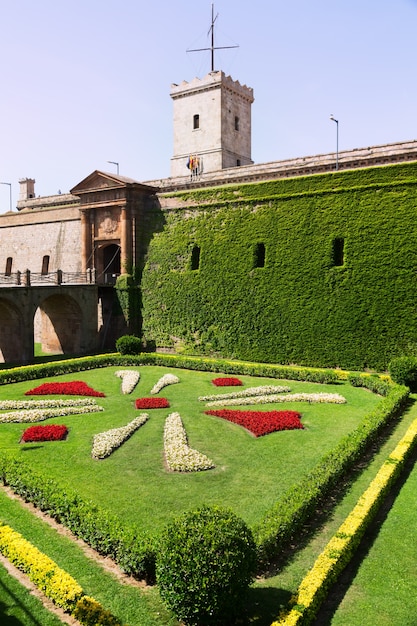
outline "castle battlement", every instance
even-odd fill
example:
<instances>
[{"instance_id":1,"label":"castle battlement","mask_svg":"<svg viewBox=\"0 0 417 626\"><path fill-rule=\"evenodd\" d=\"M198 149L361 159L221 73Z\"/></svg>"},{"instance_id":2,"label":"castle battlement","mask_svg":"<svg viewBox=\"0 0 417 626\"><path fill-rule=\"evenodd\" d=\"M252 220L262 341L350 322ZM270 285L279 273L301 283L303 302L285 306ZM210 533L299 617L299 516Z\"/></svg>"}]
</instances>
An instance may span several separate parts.
<instances>
[{"instance_id":1,"label":"castle battlement","mask_svg":"<svg viewBox=\"0 0 417 626\"><path fill-rule=\"evenodd\" d=\"M190 81L183 80L180 84L172 83L170 95L174 99L223 87L240 96L252 103L254 100L253 89L233 79L222 71L215 71L209 73L201 79L196 77Z\"/></svg>"}]
</instances>

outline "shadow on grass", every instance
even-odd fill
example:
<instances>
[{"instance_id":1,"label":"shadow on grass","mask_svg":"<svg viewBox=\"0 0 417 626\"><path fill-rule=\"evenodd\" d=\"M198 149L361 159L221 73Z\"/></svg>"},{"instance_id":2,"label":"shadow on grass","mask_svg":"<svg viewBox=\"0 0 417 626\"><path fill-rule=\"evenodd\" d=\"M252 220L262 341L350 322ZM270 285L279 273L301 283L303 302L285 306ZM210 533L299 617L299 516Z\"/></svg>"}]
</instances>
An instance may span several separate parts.
<instances>
[{"instance_id":1,"label":"shadow on grass","mask_svg":"<svg viewBox=\"0 0 417 626\"><path fill-rule=\"evenodd\" d=\"M316 617L315 621L311 623L314 626L329 626L335 614L356 576L361 565L367 557L397 497L410 475L417 461L417 448L415 448L410 455L405 464L400 476L387 495L375 518L366 531L356 551L354 556L344 570L337 582L330 588L326 599ZM414 616L407 626L412 626L416 624Z\"/></svg>"},{"instance_id":2,"label":"shadow on grass","mask_svg":"<svg viewBox=\"0 0 417 626\"><path fill-rule=\"evenodd\" d=\"M247 614L246 620L244 619L237 622L238 625L265 626L270 626L273 621L277 619L281 609L286 608L292 595L290 591L282 589L278 589L270 587L265 587L261 588L250 588L248 594L246 606Z\"/></svg>"},{"instance_id":3,"label":"shadow on grass","mask_svg":"<svg viewBox=\"0 0 417 626\"><path fill-rule=\"evenodd\" d=\"M29 610L24 605L8 586L0 580L1 591L2 595L7 597L10 601L10 606L1 601L0 602L0 620L1 626L22 626L22 624L33 626L42 626L42 622L38 621L37 617ZM6 614L13 609L14 606L25 615L25 619L23 623L19 619L12 615Z\"/></svg>"},{"instance_id":4,"label":"shadow on grass","mask_svg":"<svg viewBox=\"0 0 417 626\"><path fill-rule=\"evenodd\" d=\"M417 401L417 396L408 400L406 406L401 410L401 414L390 420L379 432L374 440L370 442L365 450L361 453L360 457L342 476L338 477L337 482L326 490L322 495L322 499L316 504L315 512L309 516L306 522L296 529L290 545L283 550L278 560L271 562L269 567L258 573L268 578L276 575L294 559L297 553L304 548L319 534L337 506L341 501L350 487L364 470L368 467L373 458L380 450L383 445L388 441L399 422L404 412L409 409Z\"/></svg>"}]
</instances>

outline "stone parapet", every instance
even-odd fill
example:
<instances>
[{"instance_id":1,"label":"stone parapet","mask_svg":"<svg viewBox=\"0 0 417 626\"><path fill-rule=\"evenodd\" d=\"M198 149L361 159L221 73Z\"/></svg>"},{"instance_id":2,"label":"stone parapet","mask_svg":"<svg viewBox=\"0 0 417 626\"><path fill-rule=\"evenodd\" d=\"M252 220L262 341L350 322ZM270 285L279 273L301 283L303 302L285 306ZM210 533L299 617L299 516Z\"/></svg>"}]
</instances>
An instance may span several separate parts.
<instances>
[{"instance_id":1,"label":"stone parapet","mask_svg":"<svg viewBox=\"0 0 417 626\"><path fill-rule=\"evenodd\" d=\"M302 157L278 161L230 168L204 173L194 180L190 181L190 176L172 177L147 181L143 184L158 188L161 193L171 191L222 185L232 183L253 182L272 179L306 175L335 171L336 165L336 152L318 155ZM417 140L405 142L360 148L338 152L338 169L343 170L368 167L408 161L417 161Z\"/></svg>"}]
</instances>

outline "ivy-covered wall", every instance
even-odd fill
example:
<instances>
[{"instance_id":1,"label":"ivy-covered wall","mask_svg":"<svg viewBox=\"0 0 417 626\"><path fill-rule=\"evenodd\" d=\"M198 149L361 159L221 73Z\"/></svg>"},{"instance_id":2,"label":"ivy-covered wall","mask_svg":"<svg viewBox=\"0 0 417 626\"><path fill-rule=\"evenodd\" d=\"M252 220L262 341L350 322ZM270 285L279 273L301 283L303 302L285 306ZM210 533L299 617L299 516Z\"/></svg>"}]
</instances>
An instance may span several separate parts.
<instances>
[{"instance_id":1,"label":"ivy-covered wall","mask_svg":"<svg viewBox=\"0 0 417 626\"><path fill-rule=\"evenodd\" d=\"M166 222L150 240L141 281L143 310L143 335L158 346L170 346L189 353L212 354L254 361L333 367L385 369L391 358L401 354L417 354L417 162L288 179L170 194L180 208L162 210Z\"/></svg>"}]
</instances>

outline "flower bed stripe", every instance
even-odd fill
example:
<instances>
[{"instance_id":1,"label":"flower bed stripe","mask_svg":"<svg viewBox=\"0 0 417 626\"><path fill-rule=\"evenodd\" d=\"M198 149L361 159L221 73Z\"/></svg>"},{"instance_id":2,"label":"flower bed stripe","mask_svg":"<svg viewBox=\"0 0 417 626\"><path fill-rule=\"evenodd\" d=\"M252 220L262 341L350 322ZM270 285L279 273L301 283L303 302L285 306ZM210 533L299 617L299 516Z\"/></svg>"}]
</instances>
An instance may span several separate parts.
<instances>
[{"instance_id":1,"label":"flower bed stripe","mask_svg":"<svg viewBox=\"0 0 417 626\"><path fill-rule=\"evenodd\" d=\"M342 396L338 394L320 393L293 393L295 394L276 395L276 394L252 397L244 398L236 398L228 400L217 400L208 402L205 406L223 406L246 405L250 405L270 403L295 402L326 403L334 403L339 404L346 403L346 399Z\"/></svg>"},{"instance_id":2,"label":"flower bed stripe","mask_svg":"<svg viewBox=\"0 0 417 626\"><path fill-rule=\"evenodd\" d=\"M232 392L221 394L213 394L205 396L200 396L197 400L206 402L210 401L221 400L246 397L259 396L282 393L290 391L290 387L286 386L280 386L266 385L264 386L254 387L248 388L244 390L236 392Z\"/></svg>"},{"instance_id":3,"label":"flower bed stripe","mask_svg":"<svg viewBox=\"0 0 417 626\"><path fill-rule=\"evenodd\" d=\"M170 406L169 402L166 398L160 397L146 397L142 398L135 399L135 408L138 409L167 408Z\"/></svg>"},{"instance_id":4,"label":"flower bed stripe","mask_svg":"<svg viewBox=\"0 0 417 626\"><path fill-rule=\"evenodd\" d=\"M27 443L27 442L52 441L59 441L63 439L67 436L68 432L68 428L64 425L49 425L45 426L41 425L31 426L25 430L22 436L22 442Z\"/></svg>"},{"instance_id":5,"label":"flower bed stripe","mask_svg":"<svg viewBox=\"0 0 417 626\"><path fill-rule=\"evenodd\" d=\"M50 382L44 383L26 392L25 395L75 395L86 396L105 397L104 393L95 390L82 381L72 381L70 382Z\"/></svg>"},{"instance_id":6,"label":"flower bed stripe","mask_svg":"<svg viewBox=\"0 0 417 626\"><path fill-rule=\"evenodd\" d=\"M301 583L292 601L293 607L270 626L295 626L308 624L314 619L329 589L352 557L364 533L376 514L388 490L400 474L405 461L408 455L417 442L417 418L410 426L404 436L382 466L374 479L364 493L360 497L356 505L331 539Z\"/></svg>"},{"instance_id":7,"label":"flower bed stripe","mask_svg":"<svg viewBox=\"0 0 417 626\"><path fill-rule=\"evenodd\" d=\"M51 559L39 550L9 526L5 525L0 520L0 552L18 569L28 576L31 581L46 597L50 598L55 605L60 607L66 612L71 614L83 624L89 624L93 614L95 623L108 624L115 626L121 626L120 622L106 610L95 599L83 594L82 588L77 581Z\"/></svg>"},{"instance_id":8,"label":"flower bed stripe","mask_svg":"<svg viewBox=\"0 0 417 626\"><path fill-rule=\"evenodd\" d=\"M180 379L175 375L171 374L167 374L163 376L162 376L154 386L150 392L153 396L153 394L157 394L160 390L166 386L173 384L179 383Z\"/></svg>"},{"instance_id":9,"label":"flower bed stripe","mask_svg":"<svg viewBox=\"0 0 417 626\"><path fill-rule=\"evenodd\" d=\"M165 422L164 433L164 450L166 462L168 467L171 471L188 472L207 470L215 467L212 461L205 455L189 447L185 430L179 413L171 413L167 418Z\"/></svg>"},{"instance_id":10,"label":"flower bed stripe","mask_svg":"<svg viewBox=\"0 0 417 626\"><path fill-rule=\"evenodd\" d=\"M216 386L242 386L243 384L241 380L237 378L231 377L220 377L215 379L214 379L210 382Z\"/></svg>"},{"instance_id":11,"label":"flower bed stripe","mask_svg":"<svg viewBox=\"0 0 417 626\"><path fill-rule=\"evenodd\" d=\"M72 406L43 409L34 409L4 413L0 414L0 423L17 423L36 422L43 421L50 418L98 412L103 411L103 407L96 405L89 405L85 406L73 407Z\"/></svg>"},{"instance_id":12,"label":"flower bed stripe","mask_svg":"<svg viewBox=\"0 0 417 626\"><path fill-rule=\"evenodd\" d=\"M132 393L138 382L140 378L140 373L134 370L119 370L115 372L116 376L122 379L122 384L121 389L123 394L128 394Z\"/></svg>"},{"instance_id":13,"label":"flower bed stripe","mask_svg":"<svg viewBox=\"0 0 417 626\"><path fill-rule=\"evenodd\" d=\"M0 552L21 571L28 575L29 579L51 600L66 611L72 612L75 608L77 601L83 596L83 590L79 584L53 561L26 540L18 533L8 526L0 523Z\"/></svg>"},{"instance_id":14,"label":"flower bed stripe","mask_svg":"<svg viewBox=\"0 0 417 626\"><path fill-rule=\"evenodd\" d=\"M222 409L224 410L213 410L205 411L206 414L216 416L227 420L242 426L251 432L257 437L272 433L278 431L296 429L304 429L300 420L301 414L295 411L271 411L267 412L259 411L243 411Z\"/></svg>"},{"instance_id":15,"label":"flower bed stripe","mask_svg":"<svg viewBox=\"0 0 417 626\"><path fill-rule=\"evenodd\" d=\"M138 429L146 422L149 416L146 414L141 414L124 427L117 428L102 432L94 436L92 450L92 457L97 460L105 458L118 448Z\"/></svg>"},{"instance_id":16,"label":"flower bed stripe","mask_svg":"<svg viewBox=\"0 0 417 626\"><path fill-rule=\"evenodd\" d=\"M8 400L0 401L0 410L28 409L41 408L68 407L87 406L96 405L96 401L92 398L82 398L78 399L57 399L35 400L25 400L21 401L17 400Z\"/></svg>"}]
</instances>

